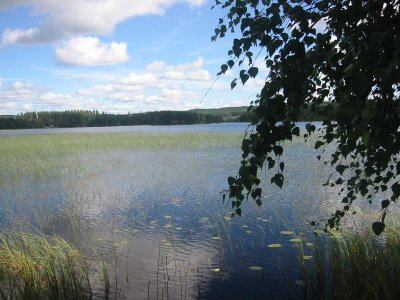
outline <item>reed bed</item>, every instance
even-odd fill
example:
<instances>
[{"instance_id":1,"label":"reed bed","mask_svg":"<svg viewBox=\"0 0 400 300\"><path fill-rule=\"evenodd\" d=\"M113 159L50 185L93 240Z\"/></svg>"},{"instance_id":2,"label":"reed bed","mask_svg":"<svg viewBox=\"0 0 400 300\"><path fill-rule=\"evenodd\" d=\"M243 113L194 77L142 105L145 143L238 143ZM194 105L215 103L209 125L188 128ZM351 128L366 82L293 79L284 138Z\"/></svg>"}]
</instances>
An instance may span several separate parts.
<instances>
[{"instance_id":1,"label":"reed bed","mask_svg":"<svg viewBox=\"0 0 400 300\"><path fill-rule=\"evenodd\" d=\"M328 233L316 246L314 254L314 264L308 266L305 271L306 275L307 289L308 299L400 299L400 234L399 227L392 227L381 237L374 236L365 232L361 233L354 230L347 230L341 233Z\"/></svg>"},{"instance_id":2,"label":"reed bed","mask_svg":"<svg viewBox=\"0 0 400 300\"><path fill-rule=\"evenodd\" d=\"M89 278L89 273L85 260L74 246L65 240L57 236L50 236L25 232L8 231L0 234L0 296L4 299L88 299L92 298L92 291Z\"/></svg>"},{"instance_id":3,"label":"reed bed","mask_svg":"<svg viewBox=\"0 0 400 300\"><path fill-rule=\"evenodd\" d=\"M148 151L167 150L175 150L200 149L223 147L229 145L235 145L239 147L243 134L231 133L193 132L193 133L77 133L36 134L28 135L0 136L0 183L11 183L23 177L35 179L49 178L83 172L79 159L82 154L123 150L127 151L144 150Z\"/></svg>"}]
</instances>

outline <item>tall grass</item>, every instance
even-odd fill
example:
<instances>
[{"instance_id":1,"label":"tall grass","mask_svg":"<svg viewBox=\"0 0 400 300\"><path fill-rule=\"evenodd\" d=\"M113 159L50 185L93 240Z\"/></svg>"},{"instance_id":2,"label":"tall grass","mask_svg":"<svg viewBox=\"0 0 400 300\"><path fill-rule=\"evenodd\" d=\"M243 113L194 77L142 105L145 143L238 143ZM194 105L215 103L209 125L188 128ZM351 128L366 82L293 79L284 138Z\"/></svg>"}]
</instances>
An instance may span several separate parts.
<instances>
[{"instance_id":1,"label":"tall grass","mask_svg":"<svg viewBox=\"0 0 400 300\"><path fill-rule=\"evenodd\" d=\"M320 243L315 252L314 264L306 270L306 276L313 279L307 281L308 289L308 299L400 299L400 234L399 227L387 231L384 237L378 238L374 236L349 230L344 233L339 234L327 235L325 242Z\"/></svg>"},{"instance_id":2,"label":"tall grass","mask_svg":"<svg viewBox=\"0 0 400 300\"><path fill-rule=\"evenodd\" d=\"M93 295L89 277L89 273L87 263L76 248L68 242L57 236L50 236L25 232L8 231L0 234L0 298L5 299L91 299Z\"/></svg>"}]
</instances>

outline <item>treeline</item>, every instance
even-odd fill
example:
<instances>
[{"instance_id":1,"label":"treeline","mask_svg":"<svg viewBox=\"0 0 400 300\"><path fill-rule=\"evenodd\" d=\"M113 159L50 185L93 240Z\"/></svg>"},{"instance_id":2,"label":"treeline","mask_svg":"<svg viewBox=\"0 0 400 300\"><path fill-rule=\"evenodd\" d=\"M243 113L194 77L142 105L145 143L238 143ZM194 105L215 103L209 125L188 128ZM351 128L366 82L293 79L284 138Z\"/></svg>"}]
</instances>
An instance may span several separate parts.
<instances>
[{"instance_id":1,"label":"treeline","mask_svg":"<svg viewBox=\"0 0 400 300\"><path fill-rule=\"evenodd\" d=\"M19 114L15 116L0 116L0 129L12 129L56 127L58 128L67 127L92 127L115 126L142 125L167 125L190 124L197 124L216 123L223 122L223 118L220 116L187 111L166 111L124 114L118 114L100 113L96 111L71 110L73 111L28 112Z\"/></svg>"}]
</instances>

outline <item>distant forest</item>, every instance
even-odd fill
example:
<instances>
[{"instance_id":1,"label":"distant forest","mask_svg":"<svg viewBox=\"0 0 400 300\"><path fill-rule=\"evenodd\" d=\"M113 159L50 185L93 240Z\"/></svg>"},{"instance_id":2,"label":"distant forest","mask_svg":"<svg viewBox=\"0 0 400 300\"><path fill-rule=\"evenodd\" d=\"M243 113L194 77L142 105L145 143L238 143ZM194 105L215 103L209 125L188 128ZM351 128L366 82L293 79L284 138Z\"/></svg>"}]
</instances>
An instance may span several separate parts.
<instances>
[{"instance_id":1,"label":"distant forest","mask_svg":"<svg viewBox=\"0 0 400 300\"><path fill-rule=\"evenodd\" d=\"M18 129L41 128L91 127L118 126L145 125L180 125L217 123L228 122L251 122L251 114L247 112L247 106L231 107L213 109L195 109L187 111L166 111L120 114L113 114L95 111L78 110L62 111L27 112L16 115L0 115L0 129ZM328 108L325 102L319 106L319 113L310 114L305 111L301 112L300 121L311 121L322 120L323 110Z\"/></svg>"},{"instance_id":2,"label":"distant forest","mask_svg":"<svg viewBox=\"0 0 400 300\"><path fill-rule=\"evenodd\" d=\"M240 109L236 108L232 111L228 108L220 110L215 110L211 113L200 112L195 110L189 111L166 111L122 114L118 114L100 113L97 111L74 110L68 111L27 112L15 115L0 116L0 129L46 128L85 127L119 126L138 125L167 125L190 124L201 124L240 121L244 122L250 121L246 111L246 106Z\"/></svg>"}]
</instances>

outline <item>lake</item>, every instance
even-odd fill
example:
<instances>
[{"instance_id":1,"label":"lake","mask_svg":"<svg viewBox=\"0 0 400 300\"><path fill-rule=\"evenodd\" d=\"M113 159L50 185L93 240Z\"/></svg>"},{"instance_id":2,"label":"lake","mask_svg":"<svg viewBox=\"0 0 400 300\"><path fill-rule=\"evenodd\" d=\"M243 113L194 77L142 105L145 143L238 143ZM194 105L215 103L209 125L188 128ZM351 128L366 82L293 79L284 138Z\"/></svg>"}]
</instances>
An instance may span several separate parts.
<instances>
[{"instance_id":1,"label":"lake","mask_svg":"<svg viewBox=\"0 0 400 300\"><path fill-rule=\"evenodd\" d=\"M322 186L330 174L330 168L318 161L312 143L293 142L286 145L283 157L285 164L285 185L283 189L272 186L265 180L261 207L257 207L251 199L243 202L242 217L231 216L231 206L228 199L223 204L221 193L227 186L227 177L236 175L241 159L241 141L247 124L234 123L186 126L151 126L57 129L11 130L0 132L0 149L2 153L0 185L0 223L3 229L23 229L57 234L70 241L94 261L98 256L106 260L111 278L112 295L118 298L130 299L273 299L302 298L305 293L303 268L313 268L316 242L323 238L309 223L327 217L339 207L336 189Z\"/></svg>"}]
</instances>

